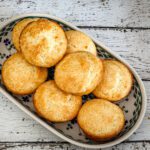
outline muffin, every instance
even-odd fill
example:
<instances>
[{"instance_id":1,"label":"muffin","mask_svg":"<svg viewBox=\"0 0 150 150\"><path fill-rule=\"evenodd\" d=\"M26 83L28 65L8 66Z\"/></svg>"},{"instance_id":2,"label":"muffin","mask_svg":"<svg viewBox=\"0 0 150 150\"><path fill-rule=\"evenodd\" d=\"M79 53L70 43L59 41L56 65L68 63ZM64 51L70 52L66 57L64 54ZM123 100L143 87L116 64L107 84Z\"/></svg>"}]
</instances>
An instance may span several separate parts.
<instances>
[{"instance_id":1,"label":"muffin","mask_svg":"<svg viewBox=\"0 0 150 150\"><path fill-rule=\"evenodd\" d=\"M21 53L17 53L15 54L14 54L9 58L5 61L2 67L2 80L7 89L13 93L16 94L22 95L29 94L33 93L40 84L44 82L47 78L48 73L47 69L34 66L28 63L24 58Z\"/></svg>"},{"instance_id":2,"label":"muffin","mask_svg":"<svg viewBox=\"0 0 150 150\"><path fill-rule=\"evenodd\" d=\"M67 45L67 40L64 32L62 28L55 22L45 19L38 19L38 20L31 23L26 26L22 33L20 37L20 44L21 50L26 60L33 65L43 67L49 67L54 66L57 62L61 60L64 55L66 51Z\"/></svg>"},{"instance_id":3,"label":"muffin","mask_svg":"<svg viewBox=\"0 0 150 150\"><path fill-rule=\"evenodd\" d=\"M123 64L118 61L114 60L104 60L103 63L104 69L104 73L102 81L100 82L94 91L93 94L99 98L101 98L106 99L112 101L116 101L120 100L128 95L131 90L133 82L133 78L131 73L127 67Z\"/></svg>"},{"instance_id":4,"label":"muffin","mask_svg":"<svg viewBox=\"0 0 150 150\"><path fill-rule=\"evenodd\" d=\"M63 59L56 67L54 77L56 83L59 88L64 91L68 93L71 93L77 95L81 95L88 94L94 90L97 85L100 81L102 77L103 72L103 68L102 61L92 54L88 52L76 52L74 53L73 53L66 55Z\"/></svg>"},{"instance_id":5,"label":"muffin","mask_svg":"<svg viewBox=\"0 0 150 150\"><path fill-rule=\"evenodd\" d=\"M26 26L30 23L37 20L37 18L33 19L29 18L25 19L24 19L18 22L14 27L12 33L12 40L14 45L18 52L19 50L20 52L20 47L19 40L21 33Z\"/></svg>"},{"instance_id":6,"label":"muffin","mask_svg":"<svg viewBox=\"0 0 150 150\"><path fill-rule=\"evenodd\" d=\"M73 96L75 95L65 93L58 88L53 80L51 80L42 84L36 91L33 98L34 106L38 114L49 121L56 122L62 122L71 120L76 117L77 114L81 106L82 102L82 98L79 96Z\"/></svg>"},{"instance_id":7,"label":"muffin","mask_svg":"<svg viewBox=\"0 0 150 150\"><path fill-rule=\"evenodd\" d=\"M104 141L109 140L117 136L122 130L124 126L125 120L125 118L122 110L116 105L106 100L100 99L95 99L87 101L84 105L83 103L83 105L79 112L77 117L77 121L80 127L87 136L88 137L93 140L98 141Z\"/></svg>"},{"instance_id":8,"label":"muffin","mask_svg":"<svg viewBox=\"0 0 150 150\"><path fill-rule=\"evenodd\" d=\"M68 43L67 48L67 52L65 53L71 53L79 51L86 51L92 53L94 55L98 54L97 53L96 48L94 43L88 36L83 33L79 31L70 30L65 32L67 37Z\"/></svg>"}]
</instances>

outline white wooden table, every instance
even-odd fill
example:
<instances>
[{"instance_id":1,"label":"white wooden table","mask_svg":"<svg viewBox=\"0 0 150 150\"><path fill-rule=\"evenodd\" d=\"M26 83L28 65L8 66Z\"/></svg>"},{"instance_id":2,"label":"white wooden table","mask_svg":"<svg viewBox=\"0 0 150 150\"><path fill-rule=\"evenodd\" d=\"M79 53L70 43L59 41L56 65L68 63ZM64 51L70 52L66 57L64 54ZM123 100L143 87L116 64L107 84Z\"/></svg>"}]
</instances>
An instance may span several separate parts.
<instances>
[{"instance_id":1,"label":"white wooden table","mask_svg":"<svg viewBox=\"0 0 150 150\"><path fill-rule=\"evenodd\" d=\"M66 20L78 26L88 33L104 43L114 51L119 54L131 64L137 71L141 77L144 83L147 92L148 100L148 105L145 117L143 122L139 129L126 141L123 143L108 149L109 150L117 149L118 150L133 150L137 149L141 150L150 149L150 0L81 0L0 0L0 23L17 14L27 13L32 12L38 12L51 14ZM0 95L0 150L27 150L32 149L36 150L47 149L81 149L66 142L52 134L42 127L36 122L29 117L20 110L6 98Z\"/></svg>"}]
</instances>

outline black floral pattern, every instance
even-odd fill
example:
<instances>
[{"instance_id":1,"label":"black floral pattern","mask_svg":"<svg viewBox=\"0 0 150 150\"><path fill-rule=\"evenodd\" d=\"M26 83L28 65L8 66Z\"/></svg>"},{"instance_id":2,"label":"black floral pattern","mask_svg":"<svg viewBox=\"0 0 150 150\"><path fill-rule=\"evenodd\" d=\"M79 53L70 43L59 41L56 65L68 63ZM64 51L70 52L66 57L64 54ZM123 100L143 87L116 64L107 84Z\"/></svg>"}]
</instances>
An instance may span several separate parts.
<instances>
[{"instance_id":1,"label":"black floral pattern","mask_svg":"<svg viewBox=\"0 0 150 150\"><path fill-rule=\"evenodd\" d=\"M5 43L6 47L7 46L11 43L9 39L7 37L6 40L5 38L3 42Z\"/></svg>"}]
</instances>

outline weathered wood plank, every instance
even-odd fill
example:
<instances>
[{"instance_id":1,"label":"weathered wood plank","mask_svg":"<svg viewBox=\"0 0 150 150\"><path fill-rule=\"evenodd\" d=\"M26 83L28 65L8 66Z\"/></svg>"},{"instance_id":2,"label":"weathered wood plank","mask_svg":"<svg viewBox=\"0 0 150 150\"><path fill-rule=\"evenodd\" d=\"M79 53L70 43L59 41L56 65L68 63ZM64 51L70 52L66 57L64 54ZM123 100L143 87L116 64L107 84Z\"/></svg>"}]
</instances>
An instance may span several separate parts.
<instances>
[{"instance_id":1,"label":"weathered wood plank","mask_svg":"<svg viewBox=\"0 0 150 150\"><path fill-rule=\"evenodd\" d=\"M60 143L0 143L0 150L44 150L42 149L47 150L78 150L76 149L81 150L88 150L90 149L82 148L66 143L62 143L58 142ZM128 149L133 150L149 150L150 148L150 142L133 142L131 143L124 143L108 148L102 149L105 150L130 150Z\"/></svg>"},{"instance_id":2,"label":"weathered wood plank","mask_svg":"<svg viewBox=\"0 0 150 150\"><path fill-rule=\"evenodd\" d=\"M89 29L81 28L87 33L88 33L97 39L102 42L107 46L127 60L136 70L138 72L142 79L146 80L150 80L150 30L146 30L124 29L114 29L98 28L92 29L94 28Z\"/></svg>"},{"instance_id":3,"label":"weathered wood plank","mask_svg":"<svg viewBox=\"0 0 150 150\"><path fill-rule=\"evenodd\" d=\"M0 118L0 141L3 142L7 141L8 142L25 142L48 141L63 141L45 129L35 121L33 120L23 112L7 99L0 94ZM146 115L145 114L144 120L141 126L129 139L129 141L137 141L150 140L150 133L149 135L150 127L150 82L144 82L146 88L148 99L148 105Z\"/></svg>"},{"instance_id":4,"label":"weathered wood plank","mask_svg":"<svg viewBox=\"0 0 150 150\"><path fill-rule=\"evenodd\" d=\"M107 0L62 0L43 0L45 1L39 0L29 0L31 1L23 0L4 0L6 1L1 0L0 3L0 21L2 21L6 19L17 14L34 12L48 13L59 17L75 24L84 26L88 25L95 26L111 26L136 27L140 27L149 28L150 26L150 1L148 0L131 0L133 1L127 0L113 0L115 1Z\"/></svg>"}]
</instances>

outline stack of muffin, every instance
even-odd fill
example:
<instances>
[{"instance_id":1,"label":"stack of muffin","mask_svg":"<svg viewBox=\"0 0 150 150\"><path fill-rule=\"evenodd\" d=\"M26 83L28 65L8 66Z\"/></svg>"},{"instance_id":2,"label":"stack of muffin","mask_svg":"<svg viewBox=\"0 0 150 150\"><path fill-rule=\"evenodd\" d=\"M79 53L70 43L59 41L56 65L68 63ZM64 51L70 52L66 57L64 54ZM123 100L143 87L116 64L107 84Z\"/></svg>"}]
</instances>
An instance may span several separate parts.
<instances>
[{"instance_id":1,"label":"stack of muffin","mask_svg":"<svg viewBox=\"0 0 150 150\"><path fill-rule=\"evenodd\" d=\"M56 22L42 18L31 19L27 18L17 23L14 28L12 34L12 40L17 51L18 52L14 54L5 61L2 67L2 79L4 84L8 90L15 94L22 95L34 93L33 98L33 103L36 110L39 115L49 121L56 122L63 122L71 120L77 117L77 121L80 127L87 136L92 139L98 141L106 141L118 135L122 131L125 122L125 118L122 110L116 105L113 102L121 100L128 95L131 89L133 81L132 79L132 75L126 66L118 61L109 59L102 60L98 58L95 45L91 39L86 35L78 31L71 30L69 31L64 31ZM92 92L98 99L87 100L82 106L82 96ZM54 80L46 81L48 77L48 68L54 66L55 66Z\"/></svg>"}]
</instances>

